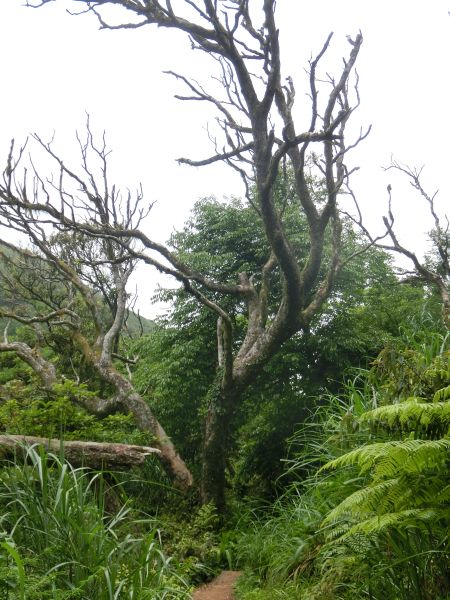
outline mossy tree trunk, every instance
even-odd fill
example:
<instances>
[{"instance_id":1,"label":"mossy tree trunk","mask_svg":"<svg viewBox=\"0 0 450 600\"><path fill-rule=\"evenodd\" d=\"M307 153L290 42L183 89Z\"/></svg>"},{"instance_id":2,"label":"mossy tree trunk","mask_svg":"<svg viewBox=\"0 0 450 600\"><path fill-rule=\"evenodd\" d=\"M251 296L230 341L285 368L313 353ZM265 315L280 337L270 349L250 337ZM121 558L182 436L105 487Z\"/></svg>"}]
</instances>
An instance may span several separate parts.
<instances>
[{"instance_id":1,"label":"mossy tree trunk","mask_svg":"<svg viewBox=\"0 0 450 600\"><path fill-rule=\"evenodd\" d=\"M230 442L230 433L231 421L237 399L230 385L226 390L222 384L222 378L219 374L209 392L208 397L208 407L205 420L202 462L201 497L203 504L214 503L220 513L225 510L226 471L226 464Z\"/></svg>"}]
</instances>

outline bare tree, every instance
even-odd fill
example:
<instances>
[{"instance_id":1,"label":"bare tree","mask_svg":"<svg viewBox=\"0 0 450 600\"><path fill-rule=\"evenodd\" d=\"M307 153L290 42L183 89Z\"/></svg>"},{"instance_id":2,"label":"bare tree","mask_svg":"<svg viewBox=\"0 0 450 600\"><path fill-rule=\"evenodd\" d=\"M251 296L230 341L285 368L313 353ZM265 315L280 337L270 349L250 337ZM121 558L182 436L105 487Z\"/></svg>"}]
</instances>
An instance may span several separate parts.
<instances>
[{"instance_id":1,"label":"bare tree","mask_svg":"<svg viewBox=\"0 0 450 600\"><path fill-rule=\"evenodd\" d=\"M424 168L417 169L401 163L393 159L385 171L397 171L405 176L414 190L425 203L433 222L432 230L428 233L432 245L431 254L423 258L419 257L415 251L402 244L396 232L393 204L393 190L391 185L387 185L388 201L388 208L387 215L382 218L386 232L375 238L363 221L362 215L357 199L350 188L348 190L354 201L357 216L350 217L365 235L371 244L379 247L385 250L399 254L407 258L413 267L413 271L403 271L404 281L411 281L411 276L434 287L440 295L442 306L442 318L444 326L448 329L450 328L450 241L449 220L447 215L440 216L436 208L435 200L439 190L430 195L422 185L421 176Z\"/></svg>"},{"instance_id":2,"label":"bare tree","mask_svg":"<svg viewBox=\"0 0 450 600\"><path fill-rule=\"evenodd\" d=\"M114 359L128 360L118 354L118 340L126 319L128 301L127 284L136 262L130 257L133 242L129 240L87 237L75 223L98 221L102 226L120 230L136 227L149 211L140 207L141 195L123 198L117 189L108 183L105 143L96 148L88 125L87 139L80 144L83 173L79 175L67 168L53 152L51 145L45 144L36 135L36 140L59 165L59 177L55 180L41 178L36 169L30 178L26 172L20 182L16 180L18 164L11 151L0 189L0 223L22 234L32 245L26 249L0 240L0 286L1 294L0 317L16 320L34 330L36 343L32 346L23 342L9 341L6 330L0 346L0 352L14 352L38 374L45 389L51 392L60 377L54 364L42 356L41 346L47 343L52 331L61 330L69 337L105 387L115 390L108 399L78 396L72 398L100 418L117 411L131 412L138 428L151 434L154 447L160 450L158 454L176 484L183 489L192 484L192 476L145 400L135 390L132 383L114 364ZM98 160L100 180L88 164L90 153ZM48 209L59 201L58 209L43 210L39 206L41 198ZM70 228L65 227L65 210L69 211Z\"/></svg>"},{"instance_id":3,"label":"bare tree","mask_svg":"<svg viewBox=\"0 0 450 600\"><path fill-rule=\"evenodd\" d=\"M103 222L98 211L82 224L68 206L70 199L64 194L61 208L47 200L29 199L25 193L17 194L7 184L0 192L4 209L51 215L62 227L75 228L87 235L102 236L104 240L114 241L126 251L129 258L142 261L172 275L201 303L217 314L218 367L216 380L209 393L204 435L202 483L203 502L214 501L219 508L224 506L225 464L231 421L243 392L260 370L292 335L307 328L331 292L336 275L349 257L343 256L341 246L341 222L336 200L351 171L346 166L346 154L367 135L368 130L347 144L345 134L348 122L359 101L356 76L352 85L350 78L362 43L362 34L349 39L350 50L338 76L319 75L318 70L331 42L331 34L308 67L310 111L295 118L295 88L292 78L282 76L279 35L275 19L275 0L263 0L251 3L247 0L185 0L175 3L168 0L78 0L76 5L96 16L102 29L134 28L150 25L179 30L187 35L194 50L207 53L216 64L221 91L209 92L204 85L189 79L187 75L169 71L188 91L179 100L205 102L217 109L220 138L210 134L216 153L204 159L179 158L180 163L201 167L219 161L225 162L242 177L248 200L255 208L255 218L261 218L271 251L259 273L241 273L237 282L220 283L192 268L164 246L153 241L130 223L122 228L118 222ZM305 214L309 236L309 248L305 256L297 256L283 223L283 206L276 202L275 185L282 165L292 166L299 210ZM233 318L224 308L219 298L232 294L247 308L247 331L238 349L233 338ZM319 202L307 185L312 169L325 181L325 197ZM275 273L282 279L282 294L276 310L269 310L268 300ZM119 24L107 24L108 4L123 8L130 20ZM332 239L331 259L324 261L324 242L327 235ZM33 6L46 5L51 0L42 0ZM105 208L108 213L113 210L112 204Z\"/></svg>"},{"instance_id":4,"label":"bare tree","mask_svg":"<svg viewBox=\"0 0 450 600\"><path fill-rule=\"evenodd\" d=\"M388 169L393 169L401 172L407 177L411 185L426 203L434 223L430 236L435 254L434 260L421 260L415 252L403 246L399 241L394 229L394 217L392 209L392 188L388 186L389 200L389 207L388 214L383 219L391 244L388 249L407 257L411 261L417 275L424 281L433 286L440 294L442 305L442 313L444 325L450 330L450 264L449 260L450 246L449 220L447 216L441 218L436 210L435 203L437 191L430 196L422 185L420 177L423 169L415 169L401 164L394 160Z\"/></svg>"}]
</instances>

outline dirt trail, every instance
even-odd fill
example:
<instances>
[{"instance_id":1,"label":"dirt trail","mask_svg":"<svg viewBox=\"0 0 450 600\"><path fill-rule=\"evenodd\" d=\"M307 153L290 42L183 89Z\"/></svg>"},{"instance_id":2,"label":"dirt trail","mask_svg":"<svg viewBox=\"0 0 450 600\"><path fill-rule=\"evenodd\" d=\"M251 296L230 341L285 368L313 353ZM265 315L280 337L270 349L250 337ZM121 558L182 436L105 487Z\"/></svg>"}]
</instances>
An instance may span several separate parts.
<instances>
[{"instance_id":1,"label":"dirt trail","mask_svg":"<svg viewBox=\"0 0 450 600\"><path fill-rule=\"evenodd\" d=\"M242 573L238 571L223 571L220 575L211 582L199 588L192 596L192 600L235 600L235 596L233 593L233 588L237 579Z\"/></svg>"}]
</instances>

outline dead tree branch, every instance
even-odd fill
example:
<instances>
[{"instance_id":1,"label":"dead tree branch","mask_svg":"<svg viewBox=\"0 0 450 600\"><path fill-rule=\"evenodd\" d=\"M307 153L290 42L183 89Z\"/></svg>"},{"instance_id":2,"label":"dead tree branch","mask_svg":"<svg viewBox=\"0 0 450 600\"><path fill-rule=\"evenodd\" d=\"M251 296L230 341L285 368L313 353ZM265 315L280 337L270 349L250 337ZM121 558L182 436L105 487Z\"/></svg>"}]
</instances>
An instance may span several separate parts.
<instances>
[{"instance_id":1,"label":"dead tree branch","mask_svg":"<svg viewBox=\"0 0 450 600\"><path fill-rule=\"evenodd\" d=\"M387 215L383 216L385 231L377 237L373 237L369 229L365 226L360 208L355 195L348 185L347 190L353 200L356 211L356 217L346 213L353 221L369 241L368 246L376 246L383 249L406 257L412 264L417 279L429 284L437 290L441 298L443 322L446 327L450 329L450 231L448 215L440 216L436 208L435 203L438 191L430 195L422 185L421 178L423 167L419 169L412 168L393 159L389 166L384 171L397 171L405 176L413 188L427 205L434 224L429 236L432 243L432 255L422 258L413 250L402 244L396 231L393 204L392 185L387 185L388 203Z\"/></svg>"},{"instance_id":2,"label":"dead tree branch","mask_svg":"<svg viewBox=\"0 0 450 600\"><path fill-rule=\"evenodd\" d=\"M161 453L158 449L146 446L129 445L125 444L76 441L64 441L56 439L17 435L0 435L0 454L2 458L20 455L20 451L32 446L38 446L57 455L62 455L75 467L87 467L93 469L125 469L135 466L142 466L148 456Z\"/></svg>"}]
</instances>

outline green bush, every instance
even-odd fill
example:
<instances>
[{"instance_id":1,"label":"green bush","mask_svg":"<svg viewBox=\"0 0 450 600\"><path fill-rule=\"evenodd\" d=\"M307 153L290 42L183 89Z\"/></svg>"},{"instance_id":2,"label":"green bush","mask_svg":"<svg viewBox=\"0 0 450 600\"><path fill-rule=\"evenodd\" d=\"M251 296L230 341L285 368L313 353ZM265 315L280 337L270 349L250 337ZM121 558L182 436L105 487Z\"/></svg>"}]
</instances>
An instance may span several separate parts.
<instances>
[{"instance_id":1,"label":"green bush","mask_svg":"<svg viewBox=\"0 0 450 600\"><path fill-rule=\"evenodd\" d=\"M5 385L3 391L3 402L0 402L0 429L8 433L26 435L32 435L50 438L63 438L69 440L79 440L102 441L145 445L151 441L148 435L136 429L132 415L116 414L100 419L84 410L80 405L74 402L74 398L79 399L95 396L95 392L89 391L85 385L68 380L54 386L51 393L41 391L32 384L27 385L15 380Z\"/></svg>"}]
</instances>

